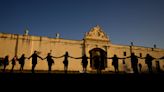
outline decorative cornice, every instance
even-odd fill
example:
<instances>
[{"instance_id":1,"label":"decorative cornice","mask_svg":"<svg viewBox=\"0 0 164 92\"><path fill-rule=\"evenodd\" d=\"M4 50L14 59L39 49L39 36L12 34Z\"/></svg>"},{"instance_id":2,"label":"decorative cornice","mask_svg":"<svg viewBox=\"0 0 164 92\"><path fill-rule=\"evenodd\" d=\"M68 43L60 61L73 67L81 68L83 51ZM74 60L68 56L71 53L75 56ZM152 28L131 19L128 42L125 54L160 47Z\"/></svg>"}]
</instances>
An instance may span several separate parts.
<instances>
[{"instance_id":1,"label":"decorative cornice","mask_svg":"<svg viewBox=\"0 0 164 92\"><path fill-rule=\"evenodd\" d=\"M84 37L84 39L88 40L87 39L93 40L97 40L110 41L108 36L103 32L102 28L98 25L95 27L91 28L91 29L88 33L87 31Z\"/></svg>"}]
</instances>

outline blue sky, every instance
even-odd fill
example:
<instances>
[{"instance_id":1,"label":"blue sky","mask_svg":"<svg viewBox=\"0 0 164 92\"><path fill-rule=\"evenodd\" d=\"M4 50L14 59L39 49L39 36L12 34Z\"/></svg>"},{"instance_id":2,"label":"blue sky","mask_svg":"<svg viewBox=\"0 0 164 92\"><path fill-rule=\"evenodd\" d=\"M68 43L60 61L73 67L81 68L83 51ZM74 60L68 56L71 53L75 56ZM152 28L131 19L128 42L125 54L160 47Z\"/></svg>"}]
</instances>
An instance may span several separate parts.
<instances>
[{"instance_id":1,"label":"blue sky","mask_svg":"<svg viewBox=\"0 0 164 92\"><path fill-rule=\"evenodd\" d=\"M116 44L129 45L131 41L135 43L133 44L139 46L152 47L154 43L160 48L164 48L164 0L0 0L0 32L10 33L17 34L23 34L26 27L28 27L30 31L29 32L30 35L45 36L51 37L55 37L55 33L60 33L61 37L65 39L70 39L79 40L83 39L84 33L89 31L93 27L96 25L100 25L103 29L105 33L109 36L112 43Z\"/></svg>"}]
</instances>

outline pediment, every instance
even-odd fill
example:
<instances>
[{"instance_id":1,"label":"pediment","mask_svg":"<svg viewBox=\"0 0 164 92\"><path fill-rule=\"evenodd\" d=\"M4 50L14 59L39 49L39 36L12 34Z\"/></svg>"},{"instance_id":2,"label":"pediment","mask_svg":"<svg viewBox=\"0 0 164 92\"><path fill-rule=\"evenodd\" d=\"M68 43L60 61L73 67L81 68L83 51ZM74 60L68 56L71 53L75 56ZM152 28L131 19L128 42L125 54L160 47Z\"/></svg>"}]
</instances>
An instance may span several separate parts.
<instances>
[{"instance_id":1,"label":"pediment","mask_svg":"<svg viewBox=\"0 0 164 92\"><path fill-rule=\"evenodd\" d=\"M86 32L84 39L98 40L109 41L110 41L108 36L104 33L101 27L97 25L96 27L90 28L92 29L88 32Z\"/></svg>"}]
</instances>

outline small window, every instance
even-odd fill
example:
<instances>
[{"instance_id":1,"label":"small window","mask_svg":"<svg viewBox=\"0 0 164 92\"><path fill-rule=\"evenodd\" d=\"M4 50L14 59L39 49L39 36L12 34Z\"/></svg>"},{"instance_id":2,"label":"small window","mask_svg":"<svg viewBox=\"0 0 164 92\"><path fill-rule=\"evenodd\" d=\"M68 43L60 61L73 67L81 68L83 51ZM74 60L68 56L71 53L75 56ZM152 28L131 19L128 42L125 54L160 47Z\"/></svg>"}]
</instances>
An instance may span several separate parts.
<instances>
[{"instance_id":1,"label":"small window","mask_svg":"<svg viewBox=\"0 0 164 92\"><path fill-rule=\"evenodd\" d=\"M154 51L154 48L152 48L152 51Z\"/></svg>"},{"instance_id":2,"label":"small window","mask_svg":"<svg viewBox=\"0 0 164 92\"><path fill-rule=\"evenodd\" d=\"M125 55L123 56L126 56L126 52L122 53Z\"/></svg>"},{"instance_id":3,"label":"small window","mask_svg":"<svg viewBox=\"0 0 164 92\"><path fill-rule=\"evenodd\" d=\"M142 57L142 53L140 53L140 57Z\"/></svg>"}]
</instances>

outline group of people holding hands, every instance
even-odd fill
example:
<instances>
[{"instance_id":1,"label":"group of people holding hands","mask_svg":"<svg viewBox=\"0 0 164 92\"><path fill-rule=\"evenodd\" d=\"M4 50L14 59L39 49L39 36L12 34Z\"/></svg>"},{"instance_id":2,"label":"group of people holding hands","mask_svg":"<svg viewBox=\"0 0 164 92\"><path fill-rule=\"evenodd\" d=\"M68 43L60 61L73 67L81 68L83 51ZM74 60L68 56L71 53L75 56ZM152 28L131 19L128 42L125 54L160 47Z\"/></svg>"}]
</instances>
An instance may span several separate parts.
<instances>
[{"instance_id":1,"label":"group of people holding hands","mask_svg":"<svg viewBox=\"0 0 164 92\"><path fill-rule=\"evenodd\" d=\"M21 54L23 55L19 58L16 57L18 56L14 56L12 60L11 60L12 65L11 72L13 71L15 64L16 66L16 61L19 61L20 67L20 71L23 71L24 66L25 62L25 59L29 59L32 58L32 73L34 73L35 68L37 64L37 59L40 58L42 60L46 59L47 60L48 68L48 72L51 72L51 68L54 63L53 57L54 58L60 58L64 57L63 63L64 65L64 72L67 73L68 67L68 60L69 56L71 58L78 59L82 59L81 64L82 64L84 73L86 73L87 69L88 61L88 59L93 58L95 61L94 65L97 71L97 72L101 72L101 68L100 65L101 61L101 57L99 56L91 57L87 57L85 53L82 57L76 57L76 58L69 55L67 51L66 51L64 55L57 57L51 55L51 53L48 53L46 57L44 58L40 57L37 52L38 51L34 51L34 52L31 56L27 58L26 56L25 58L25 54ZM146 55L146 57L139 57L137 56L133 53L132 52L130 56L121 58L119 57L118 57L115 53L113 57L106 57L106 59L112 59L112 64L114 67L116 73L120 72L119 71L119 65L118 63L119 59L123 59L123 65L125 65L125 60L126 58L130 58L131 60L131 66L133 70L134 73L138 73L138 62L138 58L143 59L145 59L145 64L146 62L149 72L151 73L153 72L152 67L152 61L157 58L155 58L153 57L149 54ZM7 54L3 60L3 64L4 66L3 71L5 71L6 67L9 63L9 57ZM164 57L160 57L162 58L158 58L159 59L164 59ZM141 66L141 64L139 64L140 68Z\"/></svg>"},{"instance_id":2,"label":"group of people holding hands","mask_svg":"<svg viewBox=\"0 0 164 92\"><path fill-rule=\"evenodd\" d=\"M153 72L152 65L152 61L156 59L157 60L164 59L164 57L159 58L155 58L149 54L146 54L146 57L140 57L136 55L133 53L130 54L132 55L127 57L121 58L117 57L117 55L115 55L112 57L107 59L112 59L112 65L114 66L115 70L115 72L119 72L118 64L118 60L121 59L123 59L123 64L124 70L125 72L126 70L125 60L124 59L129 58L130 58L131 62L131 68L132 68L134 73L138 73L138 67L139 65L140 71L141 73L142 64L140 63L138 64L138 58L143 59L145 59L145 64L147 64L148 69L149 73L152 73ZM159 62L160 61L155 61L159 63L156 65L158 71L160 67Z\"/></svg>"},{"instance_id":3,"label":"group of people holding hands","mask_svg":"<svg viewBox=\"0 0 164 92\"><path fill-rule=\"evenodd\" d=\"M11 61L12 66L11 71L12 72L14 68L14 65L15 67L17 61L19 61L20 67L20 71L23 71L24 66L25 62L25 59L29 59L32 58L32 73L34 73L35 68L37 64L38 58L42 59L40 60L45 60L45 59L47 60L48 68L48 72L51 72L51 68L54 63L53 57L54 58L60 58L64 57L64 62L63 60L64 68L65 73L67 73L68 67L68 57L76 59L80 59L81 58L80 57L76 58L69 56L68 52L67 52L63 55L59 57L52 56L51 53L48 53L46 57L44 58L42 58L42 57L38 55L37 51L34 51L34 52L31 56L27 58L26 56L25 58L25 54L21 54L23 55L19 58L16 57L18 56L14 56L12 60ZM7 55L3 60L3 67L4 65L3 71L5 72L7 64L8 66L9 64L9 55ZM83 60L82 61L83 67L86 72L86 68L88 63L89 62L85 59ZM83 59L84 58L86 58L86 54L85 56L81 57ZM85 62L86 60L87 62Z\"/></svg>"}]
</instances>

